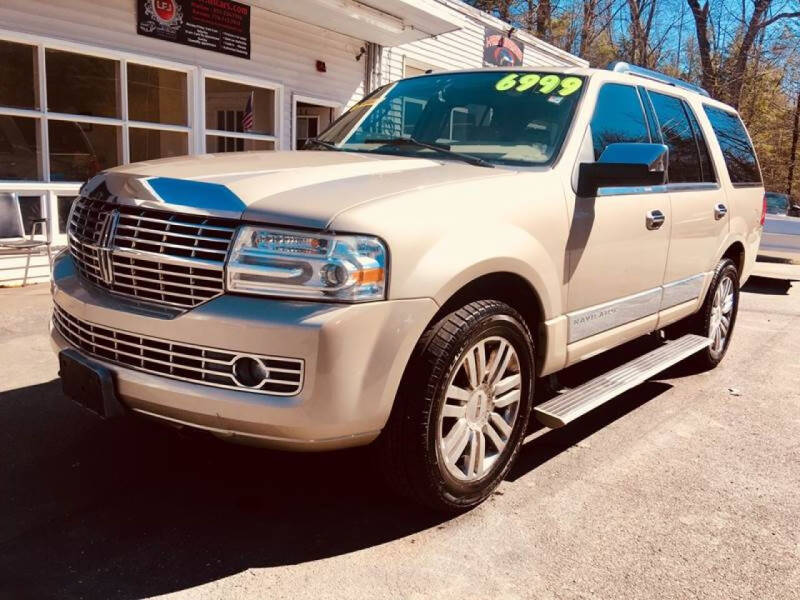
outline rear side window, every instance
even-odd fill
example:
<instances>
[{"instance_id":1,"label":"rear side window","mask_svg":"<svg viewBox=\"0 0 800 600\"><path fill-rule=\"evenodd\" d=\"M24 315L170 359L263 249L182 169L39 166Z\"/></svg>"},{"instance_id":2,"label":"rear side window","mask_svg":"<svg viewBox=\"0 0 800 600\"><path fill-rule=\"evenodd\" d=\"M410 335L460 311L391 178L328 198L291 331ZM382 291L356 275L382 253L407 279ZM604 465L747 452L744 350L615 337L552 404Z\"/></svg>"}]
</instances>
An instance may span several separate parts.
<instances>
[{"instance_id":1,"label":"rear side window","mask_svg":"<svg viewBox=\"0 0 800 600\"><path fill-rule=\"evenodd\" d=\"M761 184L761 178L754 150L750 142L745 128L738 115L704 104L704 109L719 143L731 181L734 185Z\"/></svg>"},{"instance_id":2,"label":"rear side window","mask_svg":"<svg viewBox=\"0 0 800 600\"><path fill-rule=\"evenodd\" d=\"M639 95L635 88L627 85L617 84L604 84L599 93L595 110L591 122L592 139L596 161L605 149L611 143L650 143L650 137Z\"/></svg>"},{"instance_id":3,"label":"rear side window","mask_svg":"<svg viewBox=\"0 0 800 600\"><path fill-rule=\"evenodd\" d=\"M716 182L716 178L705 138L692 109L688 104L684 103L684 107L692 126L694 132L699 154L703 182Z\"/></svg>"},{"instance_id":4,"label":"rear side window","mask_svg":"<svg viewBox=\"0 0 800 600\"><path fill-rule=\"evenodd\" d=\"M703 177L699 148L689 118L684 107L683 101L678 98L657 93L649 92L659 123L663 139L669 150L668 183L676 183L703 182Z\"/></svg>"}]
</instances>

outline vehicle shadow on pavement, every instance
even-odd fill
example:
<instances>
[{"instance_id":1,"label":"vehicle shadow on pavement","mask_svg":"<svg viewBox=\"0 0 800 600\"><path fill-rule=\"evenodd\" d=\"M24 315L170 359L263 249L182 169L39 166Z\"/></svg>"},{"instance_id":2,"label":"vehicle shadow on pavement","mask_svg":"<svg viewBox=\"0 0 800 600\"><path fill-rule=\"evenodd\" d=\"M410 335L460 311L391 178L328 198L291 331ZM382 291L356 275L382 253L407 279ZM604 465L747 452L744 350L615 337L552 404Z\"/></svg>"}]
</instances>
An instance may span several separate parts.
<instances>
[{"instance_id":1,"label":"vehicle shadow on pavement","mask_svg":"<svg viewBox=\"0 0 800 600\"><path fill-rule=\"evenodd\" d=\"M347 553L395 540L441 524L445 519L388 494L373 472L367 449L315 454L282 453L228 444L206 436L186 436L138 418L103 423L64 397L58 380L0 393L0 449L0 598L137 598L186 589L254 568L295 564ZM509 479L513 481L670 388L667 384L649 381L560 430L550 431L525 445ZM658 342L646 338L607 356L590 359L564 376L591 377Z\"/></svg>"},{"instance_id":2,"label":"vehicle shadow on pavement","mask_svg":"<svg viewBox=\"0 0 800 600\"><path fill-rule=\"evenodd\" d=\"M366 451L356 450L317 454L289 454L228 444L209 437L182 439L176 432L138 419L101 422L63 397L58 381L0 393L0 415L3 458L0 462L0 598L138 598L181 590L255 568L294 564L351 552L413 534L441 523L444 519L388 495L372 475Z\"/></svg>"},{"instance_id":3,"label":"vehicle shadow on pavement","mask_svg":"<svg viewBox=\"0 0 800 600\"><path fill-rule=\"evenodd\" d=\"M741 291L745 293L753 293L771 295L788 295L793 284L799 280L759 276L753 275L748 280L746 284L742 287Z\"/></svg>"}]
</instances>

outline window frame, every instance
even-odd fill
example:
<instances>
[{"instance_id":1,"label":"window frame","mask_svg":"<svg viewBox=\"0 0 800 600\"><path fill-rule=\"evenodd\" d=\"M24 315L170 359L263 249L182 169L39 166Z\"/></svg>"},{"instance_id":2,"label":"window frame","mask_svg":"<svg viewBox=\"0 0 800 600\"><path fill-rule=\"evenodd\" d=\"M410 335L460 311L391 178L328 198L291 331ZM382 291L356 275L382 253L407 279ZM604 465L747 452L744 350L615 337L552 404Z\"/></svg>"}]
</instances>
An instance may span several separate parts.
<instances>
[{"instance_id":1,"label":"window frame","mask_svg":"<svg viewBox=\"0 0 800 600\"><path fill-rule=\"evenodd\" d=\"M402 75L401 79L404 79L414 77L420 77L432 73L446 71L447 69L422 61L410 57L405 53L402 58ZM407 67L414 69L423 71L423 73L409 75L406 71Z\"/></svg>"},{"instance_id":2,"label":"window frame","mask_svg":"<svg viewBox=\"0 0 800 600\"><path fill-rule=\"evenodd\" d=\"M719 173L706 136L702 133L702 127L696 113L693 109L690 102L683 96L659 89L655 89L644 86L640 86L646 95L652 111L660 142L666 145L661 128L661 123L651 97L652 94L658 94L678 100L682 104L686 118L692 131L699 163L700 153L697 134L703 135L715 179L713 182L700 181L694 182L669 182L669 163L667 167L667 182L666 187L668 191L672 192L720 189ZM697 133L687 110L691 110L695 120L701 129Z\"/></svg>"},{"instance_id":3,"label":"window frame","mask_svg":"<svg viewBox=\"0 0 800 600\"><path fill-rule=\"evenodd\" d=\"M283 86L277 83L262 79L241 75L232 74L204 68L199 68L199 102L195 104L199 109L197 117L197 128L200 133L199 145L201 149L199 153L207 153L207 137L212 136L237 139L265 141L272 142L273 148L277 150L280 144L282 122L281 117L281 110L283 102ZM273 117L275 126L273 134L266 134L242 132L234 132L215 129L206 127L206 79L213 79L243 85L256 87L273 91L274 97L274 112Z\"/></svg>"},{"instance_id":4,"label":"window frame","mask_svg":"<svg viewBox=\"0 0 800 600\"><path fill-rule=\"evenodd\" d=\"M342 114L343 110L343 106L341 102L320 98L293 92L291 95L290 150L298 150L296 143L296 121L298 114L298 103L306 103L328 108L332 111L330 122L326 128L332 126L339 118ZM319 129L318 135L324 131Z\"/></svg>"}]
</instances>

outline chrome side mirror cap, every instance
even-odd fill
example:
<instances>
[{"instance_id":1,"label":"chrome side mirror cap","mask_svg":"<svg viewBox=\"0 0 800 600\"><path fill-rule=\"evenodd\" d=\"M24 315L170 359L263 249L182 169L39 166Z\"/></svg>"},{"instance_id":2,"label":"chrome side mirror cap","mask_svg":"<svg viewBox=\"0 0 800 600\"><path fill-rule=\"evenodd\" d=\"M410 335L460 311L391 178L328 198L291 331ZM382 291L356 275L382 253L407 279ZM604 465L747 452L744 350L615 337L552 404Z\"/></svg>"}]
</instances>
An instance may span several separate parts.
<instances>
[{"instance_id":1,"label":"chrome side mirror cap","mask_svg":"<svg viewBox=\"0 0 800 600\"><path fill-rule=\"evenodd\" d=\"M646 187L666 184L668 157L668 148L665 144L642 143L614 143L607 146L596 163L581 163L579 171L578 186L578 196L583 197L595 197L600 188L609 187Z\"/></svg>"}]
</instances>

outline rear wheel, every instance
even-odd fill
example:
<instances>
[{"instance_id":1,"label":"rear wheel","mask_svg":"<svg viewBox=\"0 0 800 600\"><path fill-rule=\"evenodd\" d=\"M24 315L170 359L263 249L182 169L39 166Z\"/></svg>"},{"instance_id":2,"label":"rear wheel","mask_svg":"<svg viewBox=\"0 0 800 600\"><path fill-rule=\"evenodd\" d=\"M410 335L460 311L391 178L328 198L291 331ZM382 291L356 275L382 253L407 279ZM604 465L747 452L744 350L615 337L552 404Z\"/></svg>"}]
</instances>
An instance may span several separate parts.
<instances>
[{"instance_id":1,"label":"rear wheel","mask_svg":"<svg viewBox=\"0 0 800 600\"><path fill-rule=\"evenodd\" d=\"M484 300L471 303L445 317L430 327L420 341L398 394L391 417L379 441L381 469L395 490L435 509L450 512L465 510L482 502L499 484L511 466L523 439L530 411L533 388L534 356L530 333L521 317L513 308L499 301Z\"/></svg>"},{"instance_id":2,"label":"rear wheel","mask_svg":"<svg viewBox=\"0 0 800 600\"><path fill-rule=\"evenodd\" d=\"M697 354L693 359L696 364L702 368L709 369L716 367L723 359L729 347L738 311L739 299L739 274L736 265L732 260L725 258L720 261L717 267L702 308L690 321L690 332L710 338L711 342L710 346Z\"/></svg>"}]
</instances>

